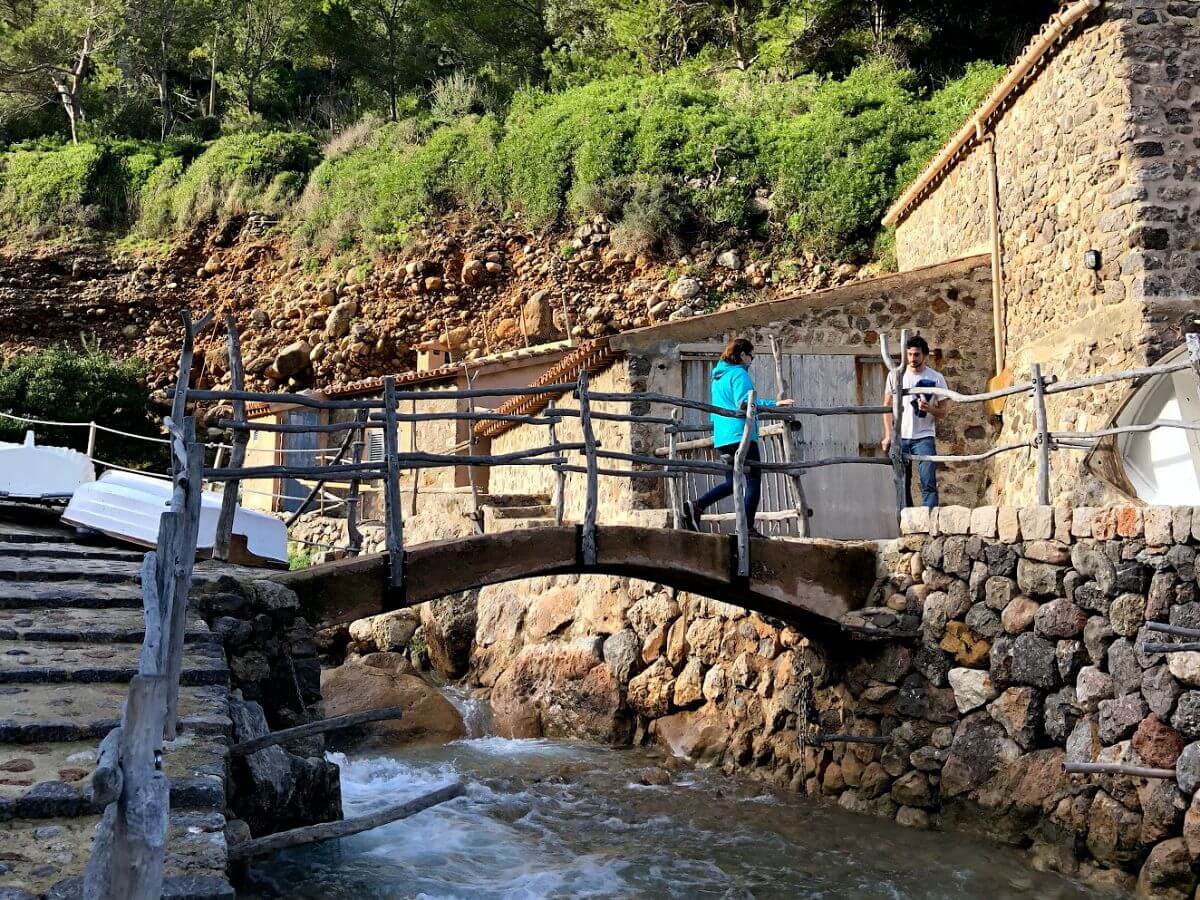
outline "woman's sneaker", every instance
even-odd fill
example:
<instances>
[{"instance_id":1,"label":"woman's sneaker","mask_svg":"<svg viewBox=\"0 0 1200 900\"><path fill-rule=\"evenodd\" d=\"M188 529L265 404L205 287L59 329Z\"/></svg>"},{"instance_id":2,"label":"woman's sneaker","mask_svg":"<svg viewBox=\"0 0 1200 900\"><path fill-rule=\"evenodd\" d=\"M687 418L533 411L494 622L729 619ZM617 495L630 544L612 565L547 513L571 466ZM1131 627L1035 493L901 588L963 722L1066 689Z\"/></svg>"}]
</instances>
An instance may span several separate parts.
<instances>
[{"instance_id":1,"label":"woman's sneaker","mask_svg":"<svg viewBox=\"0 0 1200 900\"><path fill-rule=\"evenodd\" d=\"M700 532L700 519L694 503L691 501L685 501L683 505L683 525L685 529L696 532Z\"/></svg>"}]
</instances>

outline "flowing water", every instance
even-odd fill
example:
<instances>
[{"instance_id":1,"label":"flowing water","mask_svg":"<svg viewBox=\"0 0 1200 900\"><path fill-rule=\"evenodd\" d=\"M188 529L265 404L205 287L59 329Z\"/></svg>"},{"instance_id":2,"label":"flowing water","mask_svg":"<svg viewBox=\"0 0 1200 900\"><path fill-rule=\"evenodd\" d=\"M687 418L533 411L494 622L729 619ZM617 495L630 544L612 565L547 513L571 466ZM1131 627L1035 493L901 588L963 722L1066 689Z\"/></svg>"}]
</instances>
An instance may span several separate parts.
<instances>
[{"instance_id":1,"label":"flowing water","mask_svg":"<svg viewBox=\"0 0 1200 900\"><path fill-rule=\"evenodd\" d=\"M679 770L669 786L643 786L637 779L642 770L662 759L640 750L618 751L586 743L477 736L438 747L412 748L394 756L332 757L341 764L345 812L350 817L401 801L460 777L468 784L466 795L402 821L337 842L285 852L256 864L243 896L367 900L374 898L708 897L729 898L1067 898L1091 896L1079 886L1060 877L1032 872L1017 851L947 834L915 831L702 770ZM487 728L486 706L450 692L471 727Z\"/></svg>"}]
</instances>

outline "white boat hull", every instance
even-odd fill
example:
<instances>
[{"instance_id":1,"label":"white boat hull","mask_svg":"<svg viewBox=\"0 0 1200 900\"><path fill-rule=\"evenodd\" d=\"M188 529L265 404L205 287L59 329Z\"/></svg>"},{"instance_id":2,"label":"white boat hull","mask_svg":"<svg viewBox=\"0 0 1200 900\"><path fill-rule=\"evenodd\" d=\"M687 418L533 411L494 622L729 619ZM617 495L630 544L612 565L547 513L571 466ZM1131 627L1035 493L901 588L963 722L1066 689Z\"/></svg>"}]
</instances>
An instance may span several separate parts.
<instances>
[{"instance_id":1,"label":"white boat hull","mask_svg":"<svg viewBox=\"0 0 1200 900\"><path fill-rule=\"evenodd\" d=\"M161 514L169 508L173 489L171 481L127 472L106 471L99 479L76 490L62 516L64 522L98 531L110 536L146 547L156 547ZM233 534L243 536L249 555L282 564L287 562L287 531L283 522L271 516L237 506L234 517ZM197 545L198 553L210 552L215 541L216 527L222 499L219 493L204 491L202 495Z\"/></svg>"},{"instance_id":2,"label":"white boat hull","mask_svg":"<svg viewBox=\"0 0 1200 900\"><path fill-rule=\"evenodd\" d=\"M37 500L64 499L71 497L79 486L95 480L95 471L91 460L84 454L68 448L51 446L35 446L33 432L29 431L23 444L0 442L0 497Z\"/></svg>"}]
</instances>

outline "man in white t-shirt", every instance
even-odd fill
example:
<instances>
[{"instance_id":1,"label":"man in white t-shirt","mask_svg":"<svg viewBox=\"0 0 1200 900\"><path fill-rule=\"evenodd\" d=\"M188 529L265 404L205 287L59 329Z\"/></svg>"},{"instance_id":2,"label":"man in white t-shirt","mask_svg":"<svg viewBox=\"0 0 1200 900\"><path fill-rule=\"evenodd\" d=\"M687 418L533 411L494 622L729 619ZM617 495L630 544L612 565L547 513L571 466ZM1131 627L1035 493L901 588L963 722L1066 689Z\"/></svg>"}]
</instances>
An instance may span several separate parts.
<instances>
[{"instance_id":1,"label":"man in white t-shirt","mask_svg":"<svg viewBox=\"0 0 1200 900\"><path fill-rule=\"evenodd\" d=\"M910 454L919 456L936 454L936 422L944 417L949 410L949 400L920 392L922 387L948 388L943 375L924 363L930 351L927 342L919 335L908 339L905 350L907 365L903 372L903 409L900 430L901 448L906 456ZM923 505L932 508L938 506L937 463L922 461L917 464ZM884 436L881 447L887 455L894 439L894 426L892 412L883 414ZM905 488L908 505L912 506L911 465L905 464ZM889 375L883 403L890 408L893 400L894 375Z\"/></svg>"}]
</instances>

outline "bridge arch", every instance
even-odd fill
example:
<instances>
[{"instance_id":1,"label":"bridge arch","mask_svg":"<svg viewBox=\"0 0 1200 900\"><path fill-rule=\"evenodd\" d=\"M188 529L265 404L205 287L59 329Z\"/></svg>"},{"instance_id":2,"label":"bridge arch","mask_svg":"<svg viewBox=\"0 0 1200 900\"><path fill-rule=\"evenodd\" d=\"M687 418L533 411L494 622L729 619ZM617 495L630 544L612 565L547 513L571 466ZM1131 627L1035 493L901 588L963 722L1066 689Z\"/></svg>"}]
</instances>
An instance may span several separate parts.
<instances>
[{"instance_id":1,"label":"bridge arch","mask_svg":"<svg viewBox=\"0 0 1200 900\"><path fill-rule=\"evenodd\" d=\"M564 526L514 530L416 545L406 549L404 591L389 590L387 554L343 560L277 576L275 580L296 591L306 617L314 623L331 624L346 622L485 586L537 577L576 573L635 578L655 582L800 624L833 625L844 615L863 606L875 578L876 548L875 543L818 540L752 540L750 577L738 577L735 537L638 526L598 526L596 564L583 563L579 527Z\"/></svg>"}]
</instances>

